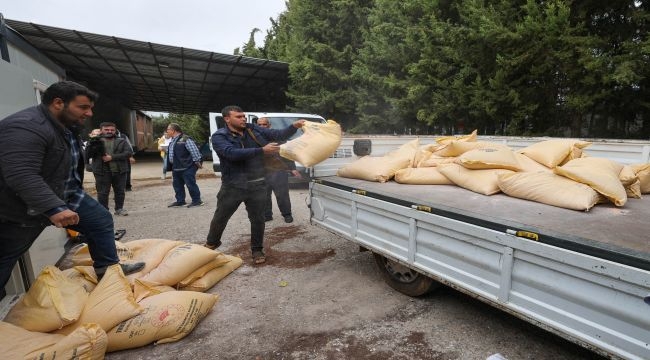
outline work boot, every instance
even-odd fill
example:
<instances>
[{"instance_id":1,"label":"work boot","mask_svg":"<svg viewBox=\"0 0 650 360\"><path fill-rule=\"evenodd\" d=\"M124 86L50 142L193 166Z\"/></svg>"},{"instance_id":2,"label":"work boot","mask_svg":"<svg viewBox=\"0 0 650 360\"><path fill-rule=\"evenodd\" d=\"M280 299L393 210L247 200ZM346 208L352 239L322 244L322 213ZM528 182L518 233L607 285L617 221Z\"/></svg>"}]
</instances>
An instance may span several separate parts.
<instances>
[{"instance_id":1,"label":"work boot","mask_svg":"<svg viewBox=\"0 0 650 360\"><path fill-rule=\"evenodd\" d=\"M123 264L119 264L125 276L139 271L143 269L145 267L145 263L143 262L135 262L137 263ZM97 281L100 281L101 279L104 275L108 267L107 265L106 267L98 268L94 269L97 276Z\"/></svg>"}]
</instances>

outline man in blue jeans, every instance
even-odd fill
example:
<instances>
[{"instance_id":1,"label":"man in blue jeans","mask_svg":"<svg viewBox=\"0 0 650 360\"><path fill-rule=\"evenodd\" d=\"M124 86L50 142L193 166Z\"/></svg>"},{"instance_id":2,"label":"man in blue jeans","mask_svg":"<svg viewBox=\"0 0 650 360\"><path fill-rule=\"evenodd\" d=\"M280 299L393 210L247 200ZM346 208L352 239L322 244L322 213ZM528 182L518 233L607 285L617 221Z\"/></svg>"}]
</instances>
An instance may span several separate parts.
<instances>
[{"instance_id":1,"label":"man in blue jeans","mask_svg":"<svg viewBox=\"0 0 650 360\"><path fill-rule=\"evenodd\" d=\"M221 166L221 187L217 195L217 206L210 224L205 246L212 249L219 247L222 243L221 238L228 222L241 203L245 204L251 226L251 245L252 257L255 264L261 264L265 262L266 258L263 247L263 239L265 227L264 213L266 204L266 191L264 157L279 154L280 147L276 141L284 141L291 137L306 121L301 119L284 129L267 129L247 123L245 114L239 106L227 106L221 112L227 126L216 131L211 138L213 148L219 157Z\"/></svg>"},{"instance_id":2,"label":"man in blue jeans","mask_svg":"<svg viewBox=\"0 0 650 360\"><path fill-rule=\"evenodd\" d=\"M51 85L42 96L42 104L18 112L0 121L0 184L0 265L0 291L4 292L4 288L18 259L27 251L45 227L51 225L73 229L85 235L96 274L101 278L109 266L119 263L115 242L114 224L111 214L94 199L83 191L84 162L79 134L86 118L90 117L97 95L80 84L68 81L63 81ZM121 264L122 271L127 274L141 270L145 264L141 262L132 264Z\"/></svg>"},{"instance_id":3,"label":"man in blue jeans","mask_svg":"<svg viewBox=\"0 0 650 360\"><path fill-rule=\"evenodd\" d=\"M186 207L190 208L204 205L201 196L200 190L196 182L196 174L199 168L202 168L202 156L197 145L193 139L183 133L179 124L171 123L167 126L166 133L172 139L168 147L167 158L168 170L172 170L172 183L175 194L175 201L167 206L170 207L181 207L186 206L186 198L185 185L190 195L192 202Z\"/></svg>"}]
</instances>

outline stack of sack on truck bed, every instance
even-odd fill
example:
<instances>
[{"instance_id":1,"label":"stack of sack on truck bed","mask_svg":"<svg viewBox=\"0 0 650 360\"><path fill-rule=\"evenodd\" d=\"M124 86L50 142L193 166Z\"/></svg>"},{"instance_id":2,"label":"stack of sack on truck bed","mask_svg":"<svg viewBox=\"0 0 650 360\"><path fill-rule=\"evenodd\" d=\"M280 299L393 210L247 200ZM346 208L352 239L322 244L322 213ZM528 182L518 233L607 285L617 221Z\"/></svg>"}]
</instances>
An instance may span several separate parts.
<instances>
[{"instance_id":1,"label":"stack of sack on truck bed","mask_svg":"<svg viewBox=\"0 0 650 360\"><path fill-rule=\"evenodd\" d=\"M592 143L574 139L555 139L542 141L516 151L503 144L491 142L477 141L476 130L471 135L439 138L432 144L420 145L419 138L409 142L383 156L377 157L365 156L340 168L337 176L380 182L392 180L402 184L437 185L456 185L480 194L490 195L502 192L510 196L575 210L588 210L598 203L610 202L617 206L623 206L629 198L641 198L641 194L650 192L650 164L624 165L608 159L587 156L584 150Z\"/></svg>"},{"instance_id":2,"label":"stack of sack on truck bed","mask_svg":"<svg viewBox=\"0 0 650 360\"><path fill-rule=\"evenodd\" d=\"M54 266L47 266L41 273L25 295L14 305L0 325L0 348L12 350L3 354L3 358L50 359L63 358L103 359L106 352L138 347L153 343L157 344L176 341L186 336L208 314L219 299L219 295L204 293L242 264L242 259L191 243L161 239L143 239L124 243L116 242L120 260L124 262L146 261L145 269L125 277L119 265L109 267L102 279L98 282L86 245L75 248L72 257L72 268L61 270Z\"/></svg>"}]
</instances>

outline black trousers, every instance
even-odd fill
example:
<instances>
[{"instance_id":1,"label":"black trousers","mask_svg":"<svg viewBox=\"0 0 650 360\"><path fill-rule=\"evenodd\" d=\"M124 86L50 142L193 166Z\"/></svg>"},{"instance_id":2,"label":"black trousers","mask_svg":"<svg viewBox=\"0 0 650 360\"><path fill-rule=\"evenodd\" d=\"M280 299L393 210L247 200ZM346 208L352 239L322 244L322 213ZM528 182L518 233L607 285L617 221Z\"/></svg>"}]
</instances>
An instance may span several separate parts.
<instances>
[{"instance_id":1,"label":"black trousers","mask_svg":"<svg viewBox=\"0 0 650 360\"><path fill-rule=\"evenodd\" d=\"M249 184L248 189L245 190L227 185L222 185L217 195L217 206L210 224L210 228L207 237L207 242L211 244L215 244L220 242L223 233L229 220L238 208L241 203L245 204L251 226L251 251L259 251L263 249L263 239L265 227L264 212L266 201L266 186L264 180L253 184Z\"/></svg>"},{"instance_id":2,"label":"black trousers","mask_svg":"<svg viewBox=\"0 0 650 360\"><path fill-rule=\"evenodd\" d=\"M276 202L282 216L285 217L292 215L288 181L288 171L278 171L265 175L266 183L266 196L265 217L268 218L272 217L272 193L275 193Z\"/></svg>"},{"instance_id":3,"label":"black trousers","mask_svg":"<svg viewBox=\"0 0 650 360\"><path fill-rule=\"evenodd\" d=\"M125 201L125 191L127 176L127 172L121 173L105 172L102 174L94 174L97 193L97 199L99 203L107 209L109 209L108 203L110 190L112 188L114 192L115 210L122 209Z\"/></svg>"}]
</instances>

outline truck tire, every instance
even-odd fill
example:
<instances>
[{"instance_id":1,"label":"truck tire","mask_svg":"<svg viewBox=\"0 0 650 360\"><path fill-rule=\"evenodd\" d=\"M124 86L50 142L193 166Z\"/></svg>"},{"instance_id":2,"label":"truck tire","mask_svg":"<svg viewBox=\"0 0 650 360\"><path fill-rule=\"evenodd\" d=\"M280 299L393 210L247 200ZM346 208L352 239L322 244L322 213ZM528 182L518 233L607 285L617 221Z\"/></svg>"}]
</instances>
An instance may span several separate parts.
<instances>
[{"instance_id":1,"label":"truck tire","mask_svg":"<svg viewBox=\"0 0 650 360\"><path fill-rule=\"evenodd\" d=\"M392 288L406 295L415 297L424 295L439 287L440 284L432 279L401 264L374 252L375 261L380 270L385 281Z\"/></svg>"}]
</instances>

